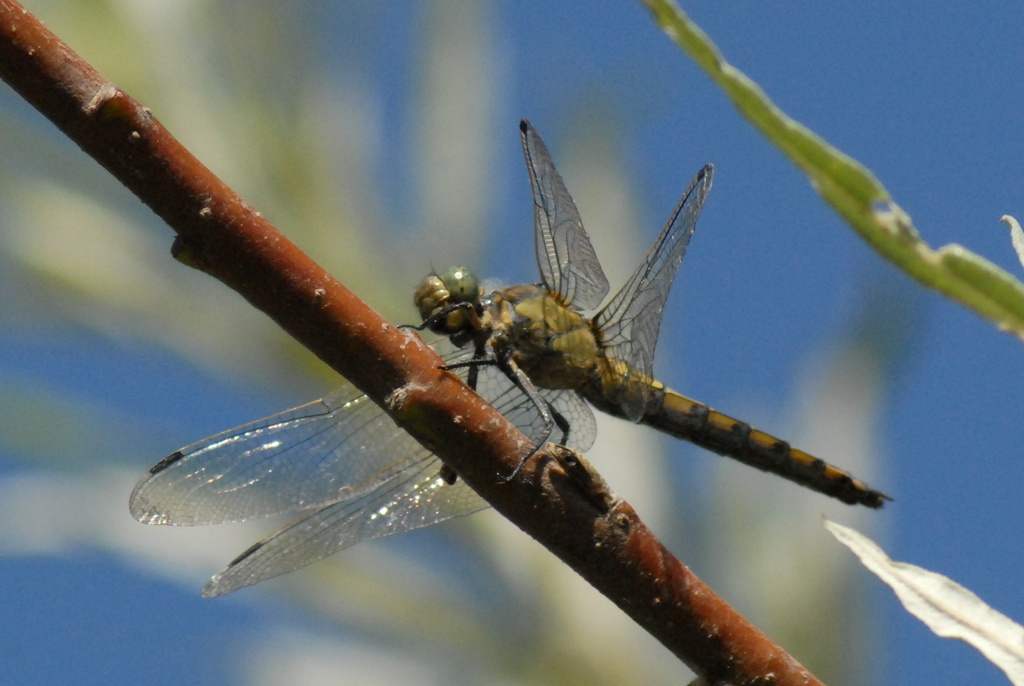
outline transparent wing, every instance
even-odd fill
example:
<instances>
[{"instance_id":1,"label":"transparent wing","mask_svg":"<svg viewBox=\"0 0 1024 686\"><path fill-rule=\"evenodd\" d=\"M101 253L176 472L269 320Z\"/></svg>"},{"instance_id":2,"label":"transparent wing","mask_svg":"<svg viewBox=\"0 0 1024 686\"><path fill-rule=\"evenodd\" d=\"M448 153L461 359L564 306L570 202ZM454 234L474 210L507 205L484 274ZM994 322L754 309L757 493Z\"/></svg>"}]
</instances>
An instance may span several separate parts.
<instances>
[{"instance_id":1,"label":"transparent wing","mask_svg":"<svg viewBox=\"0 0 1024 686\"><path fill-rule=\"evenodd\" d=\"M304 511L342 501L356 501L398 481L413 486L424 459L434 458L355 387L345 386L326 398L210 437L176 452L158 463L138 482L130 499L130 511L139 521L152 524L193 525L238 521L275 514ZM480 368L478 392L528 436L538 439L545 429L538 409L495 367ZM592 412L575 393L543 390L542 395L573 425L568 442L581 451L589 447L596 432ZM449 364L472 356L464 350L445 355Z\"/></svg>"},{"instance_id":2,"label":"transparent wing","mask_svg":"<svg viewBox=\"0 0 1024 686\"><path fill-rule=\"evenodd\" d=\"M693 232L712 183L713 166L709 164L700 170L685 193L643 262L626 284L593 319L601 332L606 354L616 363L611 371L624 377L614 383L606 383L604 388L616 388L618 397L611 400L621 407L628 418L635 421L641 417L646 406L653 372L654 355L664 307L668 294Z\"/></svg>"},{"instance_id":3,"label":"transparent wing","mask_svg":"<svg viewBox=\"0 0 1024 686\"><path fill-rule=\"evenodd\" d=\"M525 118L520 125L522 146L532 188L534 205L536 255L543 283L548 289L560 296L564 304L585 312L596 309L609 291L609 285L582 223L579 213L557 170L540 136Z\"/></svg>"},{"instance_id":4,"label":"transparent wing","mask_svg":"<svg viewBox=\"0 0 1024 686\"><path fill-rule=\"evenodd\" d=\"M453 517L472 513L488 506L462 479L450 485L440 475L441 461L423 449L416 457L406 462L401 469L386 473L374 488L327 506L310 511L253 546L233 561L204 587L203 594L208 597L221 595L297 569L362 541L400 533L432 525ZM541 390L541 395L571 422L569 442L577 451L589 448L596 434L596 423L590 409L577 393L551 390ZM506 416L527 424L531 431L540 432L544 427L535 406L501 374L494 370L480 379L484 395L497 393L494 404L504 406Z\"/></svg>"},{"instance_id":5,"label":"transparent wing","mask_svg":"<svg viewBox=\"0 0 1024 686\"><path fill-rule=\"evenodd\" d=\"M130 498L130 512L143 523L183 525L214 524L313 508L373 489L382 472L415 458L419 444L402 438L395 424L370 399L352 386L345 386L324 399L218 434L177 451L153 467L137 484Z\"/></svg>"},{"instance_id":6,"label":"transparent wing","mask_svg":"<svg viewBox=\"0 0 1024 686\"><path fill-rule=\"evenodd\" d=\"M488 505L460 479L451 485L441 475L441 461L395 425L383 411L352 387L346 387L322 400L223 433L182 449L159 463L138 484L131 498L131 512L143 522L158 524L198 524L234 521L276 513L304 511L302 516L246 551L206 585L204 596L220 595L299 568L364 540L405 532L477 511ZM478 391L529 436L539 439L545 428L537 407L495 367L479 368ZM540 395L571 423L570 435L561 438L578 450L590 448L597 430L593 414L580 396L574 392L543 389ZM470 354L460 351L445 357L448 363L466 360Z\"/></svg>"},{"instance_id":7,"label":"transparent wing","mask_svg":"<svg viewBox=\"0 0 1024 686\"><path fill-rule=\"evenodd\" d=\"M403 532L431 525L456 516L469 514L488 506L462 479L451 485L439 476L440 460L427 454L410 468L391 475L370 492L310 512L251 547L210 580L203 590L203 595L209 597L221 595L294 570L362 541Z\"/></svg>"}]
</instances>

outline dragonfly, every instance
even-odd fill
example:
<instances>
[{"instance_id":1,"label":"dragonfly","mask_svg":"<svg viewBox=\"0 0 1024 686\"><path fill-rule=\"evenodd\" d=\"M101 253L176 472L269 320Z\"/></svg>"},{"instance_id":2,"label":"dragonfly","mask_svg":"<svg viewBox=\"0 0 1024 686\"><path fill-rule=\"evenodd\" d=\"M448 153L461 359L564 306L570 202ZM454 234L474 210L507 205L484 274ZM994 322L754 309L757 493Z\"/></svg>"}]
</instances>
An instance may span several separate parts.
<instances>
[{"instance_id":1,"label":"dragonfly","mask_svg":"<svg viewBox=\"0 0 1024 686\"><path fill-rule=\"evenodd\" d=\"M485 292L478 278L463 266L427 276L413 294L423 325L451 344L442 356L446 368L457 374L528 437L536 449L553 436L570 448L585 453L596 439L596 422L590 405L615 416L646 425L845 502L879 509L889 497L839 469L774 437L667 388L653 377L654 352L667 297L711 187L713 165L702 167L682 197L647 256L622 289L602 307L610 288L574 203L539 134L526 120L520 122L520 135L534 202L535 246L542 282ZM236 557L204 586L203 596L219 596L297 569L360 542L425 527L488 507L486 502L437 457L419 444L363 393L349 384L319 400L218 434L171 453L141 477L130 498L130 511L141 523L182 526L224 523L290 513L296 518Z\"/></svg>"}]
</instances>

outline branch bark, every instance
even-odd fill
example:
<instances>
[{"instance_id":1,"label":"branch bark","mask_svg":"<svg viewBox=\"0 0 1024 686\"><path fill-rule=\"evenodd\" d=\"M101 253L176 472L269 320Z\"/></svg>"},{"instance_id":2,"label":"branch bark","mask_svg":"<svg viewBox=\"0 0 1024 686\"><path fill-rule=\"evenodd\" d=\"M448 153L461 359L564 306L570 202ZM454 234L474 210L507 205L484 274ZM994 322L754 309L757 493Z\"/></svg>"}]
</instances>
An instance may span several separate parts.
<instances>
[{"instance_id":1,"label":"branch bark","mask_svg":"<svg viewBox=\"0 0 1024 686\"><path fill-rule=\"evenodd\" d=\"M819 684L809 672L720 599L659 543L627 503L611 495L599 476L577 456L559 448L538 452L507 484L495 476L512 472L529 445L527 438L450 373L441 370L441 359L417 337L389 324L299 250L177 142L142 105L108 81L16 2L0 0L0 77L134 193L177 233L172 250L177 259L210 275L236 291L389 412L403 428L438 455L496 509L562 559L711 684Z\"/></svg>"}]
</instances>

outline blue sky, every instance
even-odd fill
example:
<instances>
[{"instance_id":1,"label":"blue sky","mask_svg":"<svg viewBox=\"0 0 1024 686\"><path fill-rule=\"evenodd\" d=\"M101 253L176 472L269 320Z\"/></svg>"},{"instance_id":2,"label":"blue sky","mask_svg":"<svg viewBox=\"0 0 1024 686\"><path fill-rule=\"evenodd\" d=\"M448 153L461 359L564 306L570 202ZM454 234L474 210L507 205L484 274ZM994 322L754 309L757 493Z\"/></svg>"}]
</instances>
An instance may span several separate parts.
<instances>
[{"instance_id":1,"label":"blue sky","mask_svg":"<svg viewBox=\"0 0 1024 686\"><path fill-rule=\"evenodd\" d=\"M534 280L529 194L515 125L527 116L546 140L614 284L625 280L698 168L715 163L714 188L666 309L657 369L667 384L853 469L896 499L884 511L863 516L686 446L655 442L663 475L649 491L609 476L679 557L760 623L803 622L792 602L775 611L752 590L782 596L797 567L820 592L839 606L864 604L856 617L839 610L819 631L859 636L858 669L829 667L827 651L768 631L830 683L999 683L1000 673L968 647L932 636L866 571L831 566L849 557L819 527L821 512L868 531L896 558L946 574L1019 622L1024 606L1015 572L1021 567L1020 343L964 309L921 288L879 258L822 203L803 176L734 111L729 102L659 30L639 3L525 3L510 4L302 4L286 21L271 4L111 7L90 26L61 2L27 7L145 104L201 158L357 293L394 319L412 318L406 295L428 269L462 261L507 282ZM32 418L0 427L0 476L9 530L0 537L0 612L19 619L0 632L0 662L24 683L119 683L148 672L148 683L275 683L272 669L245 657L247 646L296 645L312 635L329 647L364 646L359 665L439 681L482 682L494 665L471 663L467 674L429 660L447 654L427 637L374 623L375 610L413 627L399 612L351 601L335 614L309 586L318 572L212 603L198 597L202 581L269 528L220 541L199 530L178 532L161 558L162 532L133 523L126 513L132 478L181 444L313 397L338 383L232 297L166 258L171 233L4 87L0 92L0 177L8 187L0 222L5 238L0 373L8 416ZM932 247L957 242L1019 275L1002 214L1024 215L1019 114L1022 8L1009 2L985 8L870 2L844 6L808 3L687 4L685 8L734 65L756 81L781 108L875 172ZM527 571L475 546L503 525L459 523L346 551L352 565L399 564L386 573L411 585L448 576L446 628L460 624L459 607L478 622L508 611L507 630L528 646L543 608L515 611ZM58 246L111 242L158 271L133 278L111 252L72 251L63 263L34 243L65 207L79 208ZM154 313L116 278L141 290L163 282L183 290ZM53 278L69 268L115 280L107 282ZM685 671L670 665L645 680L681 680ZM640 661L666 662L659 646L645 643ZM630 479L632 453L609 467ZM766 519L774 521L779 542L764 545ZM805 424L831 407L826 431ZM399 645L399 657L378 655L379 644ZM516 665L505 672L527 680L531 673ZM782 549L785 563L762 566ZM33 422L57 415L59 428Z\"/></svg>"}]
</instances>

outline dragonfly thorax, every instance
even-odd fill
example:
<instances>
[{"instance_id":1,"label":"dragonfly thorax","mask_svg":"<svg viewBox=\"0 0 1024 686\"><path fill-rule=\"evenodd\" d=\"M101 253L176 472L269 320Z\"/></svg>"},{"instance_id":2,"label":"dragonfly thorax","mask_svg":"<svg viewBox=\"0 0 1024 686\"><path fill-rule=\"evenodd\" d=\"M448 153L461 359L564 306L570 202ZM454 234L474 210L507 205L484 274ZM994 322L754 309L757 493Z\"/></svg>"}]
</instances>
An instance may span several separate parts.
<instances>
[{"instance_id":1,"label":"dragonfly thorax","mask_svg":"<svg viewBox=\"0 0 1024 686\"><path fill-rule=\"evenodd\" d=\"M537 387L552 389L581 389L593 381L604 363L603 355L590 321L577 312L562 304L556 295L541 285L522 285L505 289L492 294L487 301L489 313L490 343L499 356L505 354L511 357Z\"/></svg>"}]
</instances>

